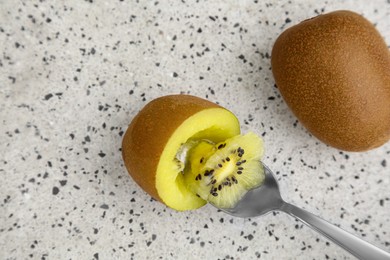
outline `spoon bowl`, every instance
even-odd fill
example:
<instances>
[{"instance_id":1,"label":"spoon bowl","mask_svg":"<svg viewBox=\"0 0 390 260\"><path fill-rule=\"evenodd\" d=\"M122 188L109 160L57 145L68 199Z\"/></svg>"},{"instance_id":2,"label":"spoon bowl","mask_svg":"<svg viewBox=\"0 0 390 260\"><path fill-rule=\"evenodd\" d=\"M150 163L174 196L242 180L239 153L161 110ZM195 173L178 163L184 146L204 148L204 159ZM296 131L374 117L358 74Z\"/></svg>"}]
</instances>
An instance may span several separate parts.
<instances>
[{"instance_id":1,"label":"spoon bowl","mask_svg":"<svg viewBox=\"0 0 390 260\"><path fill-rule=\"evenodd\" d=\"M265 177L264 182L259 187L252 189L246 193L242 199L232 208L222 209L221 210L231 215L244 218L260 216L274 210L278 210L284 202L282 198L280 193L278 184L271 171L268 167L263 164L264 171Z\"/></svg>"},{"instance_id":2,"label":"spoon bowl","mask_svg":"<svg viewBox=\"0 0 390 260\"><path fill-rule=\"evenodd\" d=\"M359 259L381 260L390 259L390 253L383 250L345 231L313 214L284 201L281 196L277 181L272 172L268 167L263 164L264 169L265 179L262 185L247 192L239 202L232 208L220 208L221 211L236 217L247 218L260 216L271 211L282 211L300 220L307 225L320 233L346 250Z\"/></svg>"}]
</instances>

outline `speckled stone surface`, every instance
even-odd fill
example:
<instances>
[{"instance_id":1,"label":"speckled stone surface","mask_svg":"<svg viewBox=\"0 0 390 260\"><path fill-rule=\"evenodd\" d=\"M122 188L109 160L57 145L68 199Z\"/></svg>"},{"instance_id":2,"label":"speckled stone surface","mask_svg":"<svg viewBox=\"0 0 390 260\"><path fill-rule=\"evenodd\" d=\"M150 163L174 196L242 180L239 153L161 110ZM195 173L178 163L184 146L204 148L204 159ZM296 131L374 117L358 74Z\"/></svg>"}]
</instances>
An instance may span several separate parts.
<instances>
[{"instance_id":1,"label":"speckled stone surface","mask_svg":"<svg viewBox=\"0 0 390 260\"><path fill-rule=\"evenodd\" d=\"M23 1L0 0L0 173L0 259L302 259L354 259L349 254L301 223L282 213L269 214L260 218L242 219L231 217L209 206L190 212L176 212L153 200L134 183L125 170L120 153L122 136L128 124L140 108L153 98L172 93L188 93L217 102L233 111L241 121L243 132L251 130L263 136L266 144L265 162L276 172L285 199L322 217L390 252L390 143L372 151L363 153L346 153L324 145L309 134L289 111L275 86L270 67L270 53L276 37L286 28L304 19L336 9L350 9L362 14L373 22L389 45L390 41L390 4L389 0L361 1L132 1L125 0Z\"/></svg>"}]
</instances>

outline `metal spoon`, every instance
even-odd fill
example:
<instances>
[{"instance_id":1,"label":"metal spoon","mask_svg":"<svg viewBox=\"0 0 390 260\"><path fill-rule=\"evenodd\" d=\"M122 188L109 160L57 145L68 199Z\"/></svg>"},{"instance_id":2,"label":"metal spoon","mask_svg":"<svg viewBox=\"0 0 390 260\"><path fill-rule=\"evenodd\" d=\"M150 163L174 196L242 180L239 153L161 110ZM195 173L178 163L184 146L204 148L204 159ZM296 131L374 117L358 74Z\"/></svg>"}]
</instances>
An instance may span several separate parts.
<instances>
[{"instance_id":1,"label":"metal spoon","mask_svg":"<svg viewBox=\"0 0 390 260\"><path fill-rule=\"evenodd\" d=\"M286 202L281 197L277 181L268 167L264 165L265 179L263 184L257 188L251 190L236 204L234 208L224 209L219 209L233 216L245 218L259 216L271 211L282 211L300 220L307 225L320 233L346 250L359 259L381 260L390 259L390 253L387 252L343 230L313 214Z\"/></svg>"}]
</instances>

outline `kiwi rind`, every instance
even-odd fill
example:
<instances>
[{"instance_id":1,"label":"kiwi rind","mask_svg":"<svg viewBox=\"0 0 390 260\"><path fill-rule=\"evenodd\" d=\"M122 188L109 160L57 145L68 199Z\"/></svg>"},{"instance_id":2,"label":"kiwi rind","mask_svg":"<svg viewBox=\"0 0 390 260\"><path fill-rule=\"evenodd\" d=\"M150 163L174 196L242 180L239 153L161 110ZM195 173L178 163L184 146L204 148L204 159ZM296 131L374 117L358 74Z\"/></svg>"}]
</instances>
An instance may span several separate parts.
<instances>
[{"instance_id":1,"label":"kiwi rind","mask_svg":"<svg viewBox=\"0 0 390 260\"><path fill-rule=\"evenodd\" d=\"M379 32L372 23L359 14L344 9L317 16L288 28L278 36L273 47L271 57L271 66L276 85L286 103L303 126L314 136L326 144L335 148L346 151L359 152L367 151L379 147L390 140L390 55L388 46Z\"/></svg>"}]
</instances>

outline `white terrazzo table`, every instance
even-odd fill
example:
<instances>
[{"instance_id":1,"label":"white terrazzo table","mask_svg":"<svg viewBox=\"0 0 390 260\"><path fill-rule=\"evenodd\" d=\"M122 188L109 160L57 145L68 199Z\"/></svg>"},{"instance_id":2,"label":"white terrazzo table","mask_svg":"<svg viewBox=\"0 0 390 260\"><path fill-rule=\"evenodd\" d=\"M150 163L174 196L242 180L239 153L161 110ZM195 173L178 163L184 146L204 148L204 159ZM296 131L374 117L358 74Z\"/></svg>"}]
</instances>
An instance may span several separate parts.
<instances>
[{"instance_id":1,"label":"white terrazzo table","mask_svg":"<svg viewBox=\"0 0 390 260\"><path fill-rule=\"evenodd\" d=\"M314 15L339 9L350 9L362 14L375 24L389 45L390 41L390 0L362 1L136 1L123 0L23 1L0 0L0 216L0 259L302 259L354 259L349 254L299 222L284 214L269 214L260 218L242 219L231 217L209 206L191 212L176 212L155 201L135 184L125 170L120 152L122 136L132 118L148 101L163 95L175 93L188 93L217 102L233 111L241 121L243 132L251 130L263 136L266 146L265 162L276 172L285 199L322 217L390 252L390 143L366 153L348 153L326 146L308 133L290 112L275 86L270 67L270 53L276 37L286 28Z\"/></svg>"}]
</instances>

